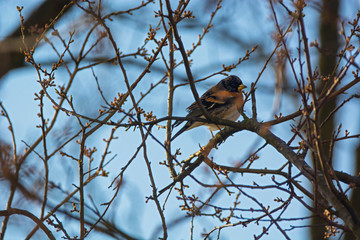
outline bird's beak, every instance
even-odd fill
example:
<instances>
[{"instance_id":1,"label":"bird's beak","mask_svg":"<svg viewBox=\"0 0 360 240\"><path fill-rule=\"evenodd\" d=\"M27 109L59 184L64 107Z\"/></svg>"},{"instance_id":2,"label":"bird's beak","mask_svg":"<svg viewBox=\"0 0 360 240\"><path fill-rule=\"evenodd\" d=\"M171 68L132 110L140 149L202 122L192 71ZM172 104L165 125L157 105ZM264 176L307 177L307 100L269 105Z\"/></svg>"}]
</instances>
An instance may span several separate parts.
<instances>
[{"instance_id":1,"label":"bird's beak","mask_svg":"<svg viewBox=\"0 0 360 240\"><path fill-rule=\"evenodd\" d=\"M241 90L246 89L244 88L248 88L243 84L241 84L240 86L239 84L238 91L241 92Z\"/></svg>"}]
</instances>

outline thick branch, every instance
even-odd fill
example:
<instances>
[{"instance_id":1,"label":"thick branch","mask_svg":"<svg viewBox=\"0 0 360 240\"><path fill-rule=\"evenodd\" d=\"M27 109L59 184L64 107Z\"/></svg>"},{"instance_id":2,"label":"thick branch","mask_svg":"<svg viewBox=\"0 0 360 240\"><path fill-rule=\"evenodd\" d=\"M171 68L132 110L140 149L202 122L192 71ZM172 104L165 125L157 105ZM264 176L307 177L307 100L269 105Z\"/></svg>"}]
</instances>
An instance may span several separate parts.
<instances>
[{"instance_id":1,"label":"thick branch","mask_svg":"<svg viewBox=\"0 0 360 240\"><path fill-rule=\"evenodd\" d=\"M314 174L314 170L304 161L303 157L298 155L281 139L275 135L268 129L266 124L262 124L253 119L247 119L238 123L237 122L235 128L226 127L225 129L221 131L213 138L210 141L201 151L197 159L191 164L187 170L178 175L174 182L160 191L159 192L160 194L177 182L182 180L192 172L195 168L201 164L204 159L209 153L212 148L224 141L230 136L235 133L242 130L247 130L255 133L264 139L298 169L309 181L314 182L315 179ZM352 231L355 236L360 240L360 224L359 219L355 211L351 208L349 203L345 196L340 200L328 187L325 179L322 173L318 170L317 175L317 183L319 192L332 206L336 211L336 213Z\"/></svg>"},{"instance_id":2,"label":"thick branch","mask_svg":"<svg viewBox=\"0 0 360 240\"><path fill-rule=\"evenodd\" d=\"M332 206L336 211L337 214L345 223L352 231L357 238L360 239L360 224L359 219L357 215L353 209L349 207L349 203L345 196L340 200L328 187L325 179L321 172L317 172L317 183L319 192ZM314 180L314 172L312 168L300 157L291 150L291 149L286 143L260 124L255 122L254 121L252 128L247 130L256 132L260 136L262 137L280 153L300 170L306 178L313 182Z\"/></svg>"},{"instance_id":3,"label":"thick branch","mask_svg":"<svg viewBox=\"0 0 360 240\"><path fill-rule=\"evenodd\" d=\"M50 230L45 226L41 220L36 217L36 216L29 212L21 209L17 209L13 208L12 209L4 210L5 211L0 211L0 216L9 216L15 214L17 214L25 216L29 218L33 221L42 229L49 239L55 240L55 238Z\"/></svg>"}]
</instances>

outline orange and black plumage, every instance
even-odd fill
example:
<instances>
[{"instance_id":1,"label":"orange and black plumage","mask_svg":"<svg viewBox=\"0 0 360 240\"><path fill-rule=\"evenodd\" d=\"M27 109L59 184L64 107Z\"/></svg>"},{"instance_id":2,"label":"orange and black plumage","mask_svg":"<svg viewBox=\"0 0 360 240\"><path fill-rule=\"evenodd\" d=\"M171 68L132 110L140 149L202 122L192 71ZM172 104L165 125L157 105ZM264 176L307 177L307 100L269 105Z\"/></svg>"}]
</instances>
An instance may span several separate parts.
<instances>
[{"instance_id":1,"label":"orange and black plumage","mask_svg":"<svg viewBox=\"0 0 360 240\"><path fill-rule=\"evenodd\" d=\"M244 104L243 92L242 90L247 87L242 83L240 78L234 75L231 75L224 79L204 93L200 98L202 104L209 114L215 117L228 120L235 121L239 118L241 112ZM196 127L205 125L211 130L219 130L224 127L213 123L200 122L196 121L189 120L176 134L174 134L171 140L173 140L178 136L185 131L189 130ZM187 109L188 113L186 118L205 118L202 111L196 102L193 102ZM173 125L173 128L181 124L182 121L177 120Z\"/></svg>"}]
</instances>

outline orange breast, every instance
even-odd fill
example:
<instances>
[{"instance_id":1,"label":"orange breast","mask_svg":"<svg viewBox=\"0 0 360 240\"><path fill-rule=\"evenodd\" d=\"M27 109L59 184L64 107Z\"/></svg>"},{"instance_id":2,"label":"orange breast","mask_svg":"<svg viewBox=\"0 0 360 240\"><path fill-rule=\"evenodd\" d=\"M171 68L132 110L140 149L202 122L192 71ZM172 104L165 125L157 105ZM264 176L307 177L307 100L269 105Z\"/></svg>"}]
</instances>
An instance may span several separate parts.
<instances>
[{"instance_id":1,"label":"orange breast","mask_svg":"<svg viewBox=\"0 0 360 240\"><path fill-rule=\"evenodd\" d=\"M244 104L244 100L243 95L242 93L236 93L236 96L234 100L236 106L239 112L242 110Z\"/></svg>"}]
</instances>

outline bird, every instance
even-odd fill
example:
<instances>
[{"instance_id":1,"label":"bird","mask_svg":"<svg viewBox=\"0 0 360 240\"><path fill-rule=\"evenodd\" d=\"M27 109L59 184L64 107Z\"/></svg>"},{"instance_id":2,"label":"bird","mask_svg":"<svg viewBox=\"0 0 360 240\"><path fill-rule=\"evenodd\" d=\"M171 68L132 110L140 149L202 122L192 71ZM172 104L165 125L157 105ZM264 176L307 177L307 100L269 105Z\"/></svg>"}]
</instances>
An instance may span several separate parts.
<instances>
[{"instance_id":1,"label":"bird","mask_svg":"<svg viewBox=\"0 0 360 240\"><path fill-rule=\"evenodd\" d=\"M246 87L240 78L234 75L230 75L208 90L200 97L201 104L202 104L209 114L215 117L228 120L235 121L239 118L241 112L244 104L243 91ZM221 130L224 126L219 125L212 123L201 122L189 120L176 134L174 134L170 141L172 141L181 134L186 131L196 127L205 125L212 131L217 130ZM198 106L197 102L193 102L187 109L188 113L186 118L205 118L202 111ZM183 122L181 120L177 120L172 126L172 130Z\"/></svg>"}]
</instances>

